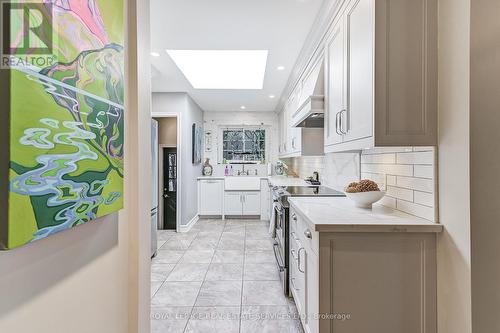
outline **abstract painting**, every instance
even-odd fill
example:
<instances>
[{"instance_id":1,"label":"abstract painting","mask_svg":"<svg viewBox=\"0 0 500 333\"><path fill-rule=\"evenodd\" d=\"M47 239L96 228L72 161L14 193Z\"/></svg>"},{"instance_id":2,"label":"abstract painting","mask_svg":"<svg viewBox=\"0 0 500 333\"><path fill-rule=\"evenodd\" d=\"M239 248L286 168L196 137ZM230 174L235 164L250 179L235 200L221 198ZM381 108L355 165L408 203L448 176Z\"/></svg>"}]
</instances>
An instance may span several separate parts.
<instances>
[{"instance_id":1,"label":"abstract painting","mask_svg":"<svg viewBox=\"0 0 500 333\"><path fill-rule=\"evenodd\" d=\"M49 8L54 37L52 48L54 63L43 68L26 63L17 64L8 70L8 82L7 103L1 102L0 107L8 109L8 147L1 148L8 151L8 171L8 208L0 221L0 249L12 249L88 222L117 211L123 208L124 148L124 8L123 0L42 0L43 4Z\"/></svg>"}]
</instances>

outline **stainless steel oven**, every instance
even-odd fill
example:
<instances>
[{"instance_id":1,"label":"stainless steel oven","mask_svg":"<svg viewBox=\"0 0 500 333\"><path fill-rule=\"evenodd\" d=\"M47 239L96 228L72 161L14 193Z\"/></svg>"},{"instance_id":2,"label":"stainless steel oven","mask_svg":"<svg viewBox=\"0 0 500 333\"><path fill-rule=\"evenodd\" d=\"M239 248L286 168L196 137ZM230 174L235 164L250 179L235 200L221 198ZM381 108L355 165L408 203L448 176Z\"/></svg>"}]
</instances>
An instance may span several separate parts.
<instances>
[{"instance_id":1,"label":"stainless steel oven","mask_svg":"<svg viewBox=\"0 0 500 333\"><path fill-rule=\"evenodd\" d=\"M276 187L272 189L272 193L274 204L274 219L275 224L274 241L274 253L285 295L292 297L289 286L290 266L290 235L289 210L288 197L308 197L341 196L345 196L345 194L323 186L304 186L302 187Z\"/></svg>"},{"instance_id":2,"label":"stainless steel oven","mask_svg":"<svg viewBox=\"0 0 500 333\"><path fill-rule=\"evenodd\" d=\"M282 205L280 201L276 202L274 207L275 211L274 213L275 221L274 243L273 248L277 266L279 271L280 277L285 294L288 295L289 293L289 283L288 278L289 274L288 245L289 237L287 237L288 233L288 228L289 224L287 220L288 216L287 208Z\"/></svg>"}]
</instances>

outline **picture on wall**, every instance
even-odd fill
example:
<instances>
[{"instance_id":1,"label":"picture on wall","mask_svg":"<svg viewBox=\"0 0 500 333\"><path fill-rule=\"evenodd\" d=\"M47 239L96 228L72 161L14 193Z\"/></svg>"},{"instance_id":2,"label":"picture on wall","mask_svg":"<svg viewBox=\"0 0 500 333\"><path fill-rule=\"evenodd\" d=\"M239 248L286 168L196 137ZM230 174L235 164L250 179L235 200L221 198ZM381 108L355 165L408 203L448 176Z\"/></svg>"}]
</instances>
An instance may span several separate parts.
<instances>
[{"instance_id":1,"label":"picture on wall","mask_svg":"<svg viewBox=\"0 0 500 333\"><path fill-rule=\"evenodd\" d=\"M2 178L8 179L7 192L2 194L0 200L8 199L8 209L0 214L0 249L12 249L88 222L122 209L124 197L124 116L124 0L69 0L65 1L44 1L38 9L50 24L45 33L50 30L54 36L51 51L53 64L37 68L36 62L24 63L20 62L8 69L0 78L3 90L0 107L7 112L2 117L2 130L7 131L6 140L1 141L2 155L8 156L8 167L3 168ZM24 58L23 50L17 52L11 43L11 59ZM11 18L11 29L15 29L15 17ZM9 36L15 36L18 31L9 31ZM24 38L20 29L20 41Z\"/></svg>"},{"instance_id":2,"label":"picture on wall","mask_svg":"<svg viewBox=\"0 0 500 333\"><path fill-rule=\"evenodd\" d=\"M193 124L192 127L192 163L195 164L201 164L202 154L202 131L201 127L196 125L197 124Z\"/></svg>"}]
</instances>

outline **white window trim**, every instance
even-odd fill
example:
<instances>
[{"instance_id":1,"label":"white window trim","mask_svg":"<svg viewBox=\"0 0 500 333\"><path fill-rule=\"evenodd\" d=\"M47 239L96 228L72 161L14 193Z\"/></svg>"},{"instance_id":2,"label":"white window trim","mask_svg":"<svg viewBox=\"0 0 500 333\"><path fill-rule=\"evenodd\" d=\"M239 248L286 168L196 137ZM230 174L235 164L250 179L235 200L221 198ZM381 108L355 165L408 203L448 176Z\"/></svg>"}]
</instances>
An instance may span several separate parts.
<instances>
[{"instance_id":1,"label":"white window trim","mask_svg":"<svg viewBox=\"0 0 500 333\"><path fill-rule=\"evenodd\" d=\"M268 163L270 160L270 136L272 132L271 126L243 125L237 126L239 125L232 125L230 126L226 125L222 125L218 127L218 137L219 139L217 143L217 160L218 164L223 164L223 130L234 130L238 129L251 130L265 130L265 163ZM254 164L261 164L259 161ZM253 163L252 161L247 163Z\"/></svg>"}]
</instances>

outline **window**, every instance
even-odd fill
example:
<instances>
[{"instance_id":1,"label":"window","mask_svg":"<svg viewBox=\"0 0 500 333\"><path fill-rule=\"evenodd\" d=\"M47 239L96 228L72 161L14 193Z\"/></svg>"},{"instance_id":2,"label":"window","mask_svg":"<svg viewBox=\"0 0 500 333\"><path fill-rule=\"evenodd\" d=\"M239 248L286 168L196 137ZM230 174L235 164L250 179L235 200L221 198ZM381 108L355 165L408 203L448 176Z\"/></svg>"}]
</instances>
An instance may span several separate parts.
<instances>
[{"instance_id":1,"label":"window","mask_svg":"<svg viewBox=\"0 0 500 333\"><path fill-rule=\"evenodd\" d=\"M265 129L232 128L233 129L223 129L222 133L223 139L223 152L222 157L224 161L231 162L265 162L266 158L266 133Z\"/></svg>"}]
</instances>

